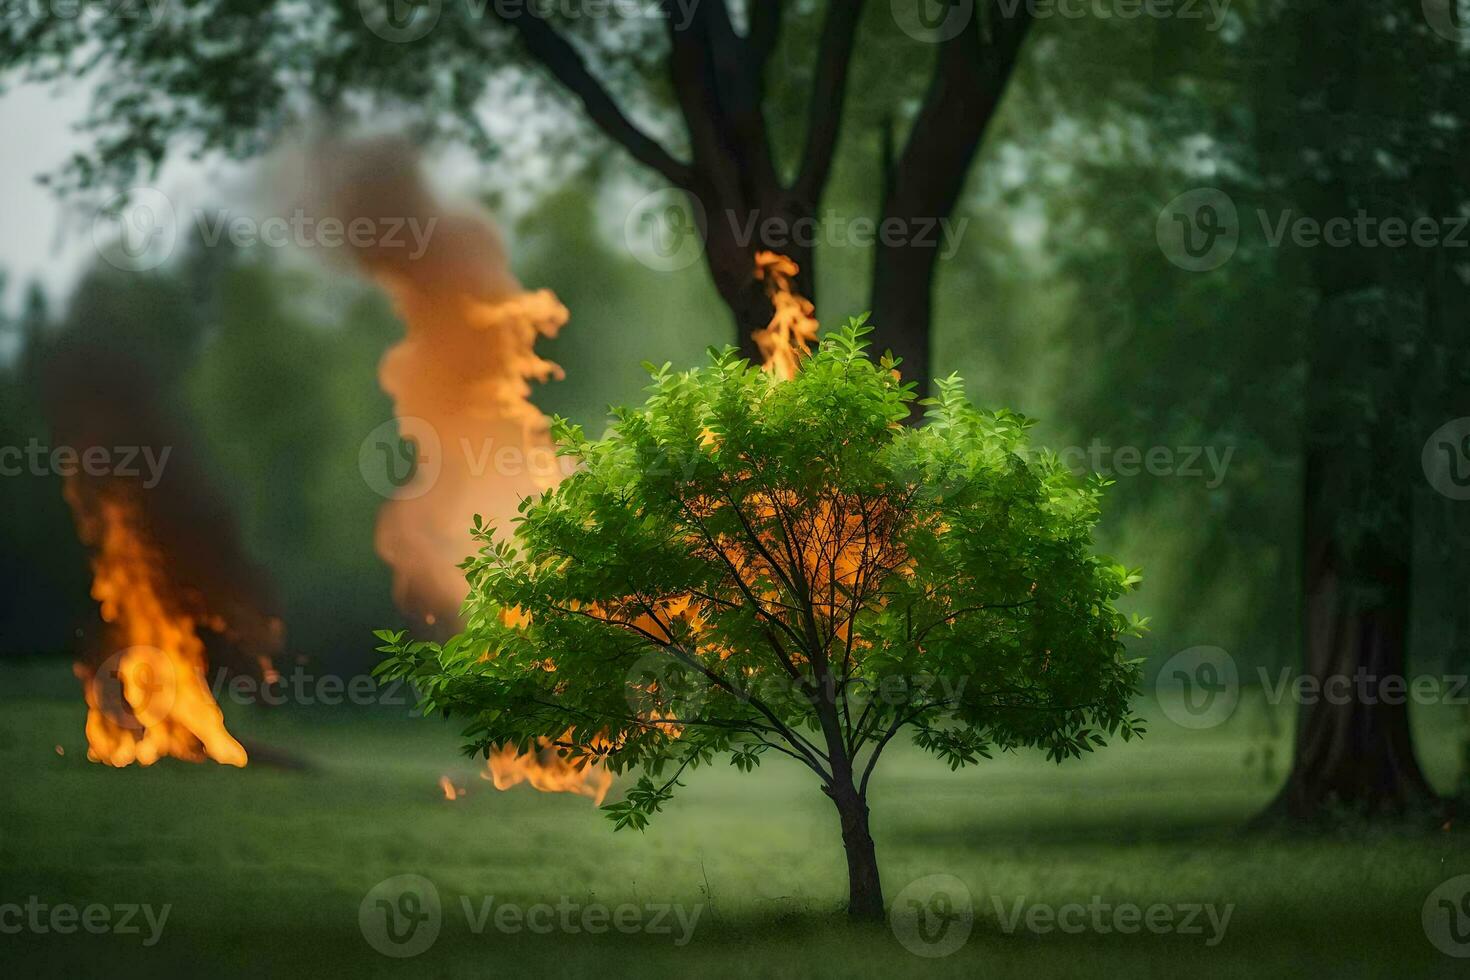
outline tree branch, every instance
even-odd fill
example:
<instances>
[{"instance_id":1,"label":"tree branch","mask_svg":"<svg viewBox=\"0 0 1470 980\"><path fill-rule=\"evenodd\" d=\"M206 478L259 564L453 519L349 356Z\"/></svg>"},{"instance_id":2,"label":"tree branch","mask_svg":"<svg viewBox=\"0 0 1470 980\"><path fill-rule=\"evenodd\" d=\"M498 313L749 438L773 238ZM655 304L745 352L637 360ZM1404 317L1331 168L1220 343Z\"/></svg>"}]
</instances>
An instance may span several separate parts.
<instances>
[{"instance_id":1,"label":"tree branch","mask_svg":"<svg viewBox=\"0 0 1470 980\"><path fill-rule=\"evenodd\" d=\"M593 74L576 48L543 18L526 10L519 16L504 18L518 33L532 57L552 74L556 81L581 101L588 116L601 131L641 163L656 171L677 187L688 188L691 182L691 167L672 156L665 148L628 119L603 85Z\"/></svg>"},{"instance_id":2,"label":"tree branch","mask_svg":"<svg viewBox=\"0 0 1470 980\"><path fill-rule=\"evenodd\" d=\"M829 0L819 46L815 79L805 143L793 190L802 201L815 203L821 195L828 178L840 132L849 72L858 24L861 18L864 0Z\"/></svg>"}]
</instances>

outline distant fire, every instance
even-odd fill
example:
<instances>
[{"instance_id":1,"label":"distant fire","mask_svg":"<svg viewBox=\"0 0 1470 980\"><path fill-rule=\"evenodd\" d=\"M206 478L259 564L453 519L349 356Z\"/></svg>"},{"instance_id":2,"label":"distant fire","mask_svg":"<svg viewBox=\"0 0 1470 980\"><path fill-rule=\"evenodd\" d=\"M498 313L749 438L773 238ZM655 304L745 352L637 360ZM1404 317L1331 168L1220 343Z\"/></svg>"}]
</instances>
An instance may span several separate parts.
<instances>
[{"instance_id":1,"label":"distant fire","mask_svg":"<svg viewBox=\"0 0 1470 980\"><path fill-rule=\"evenodd\" d=\"M228 730L205 676L211 662L269 679L275 675L269 662L284 638L268 577L249 557L236 531L228 501L217 495L185 428L159 396L164 387L152 367L109 344L111 324L99 318L84 331L62 332L43 361L47 417L58 443L76 447L121 446L150 447L161 462L151 480L134 473L81 470L64 477L63 491L82 543L87 546L101 628L82 641L73 671L82 683L87 712L85 728L89 759L111 766L152 765L163 757L244 767L248 753Z\"/></svg>"},{"instance_id":2,"label":"distant fire","mask_svg":"<svg viewBox=\"0 0 1470 980\"><path fill-rule=\"evenodd\" d=\"M98 667L82 661L75 666L89 707L86 728L90 759L118 767L135 763L147 766L166 756L197 762L207 759L240 768L247 764L247 752L226 729L223 716L207 685L205 649L198 631L201 625L222 634L229 626L217 617L205 617L190 609L179 585L168 578L169 560L149 538L140 509L121 485L111 485L111 496L90 492L74 479L66 483L65 495L75 514L81 538L92 549L93 597L99 604L102 619L110 626L115 653Z\"/></svg>"}]
</instances>

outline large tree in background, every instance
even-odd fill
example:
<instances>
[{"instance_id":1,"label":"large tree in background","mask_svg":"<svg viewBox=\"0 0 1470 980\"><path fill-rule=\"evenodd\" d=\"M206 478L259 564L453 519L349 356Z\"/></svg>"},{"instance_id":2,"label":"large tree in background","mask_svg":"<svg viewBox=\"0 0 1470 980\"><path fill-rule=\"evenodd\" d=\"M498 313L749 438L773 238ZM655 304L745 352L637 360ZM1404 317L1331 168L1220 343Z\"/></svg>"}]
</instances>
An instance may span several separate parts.
<instances>
[{"instance_id":1,"label":"large tree in background","mask_svg":"<svg viewBox=\"0 0 1470 980\"><path fill-rule=\"evenodd\" d=\"M755 252L768 248L790 256L802 269L795 288L814 296L813 249L788 237L797 222L816 219L838 150L861 26L875 55L862 89L907 129L888 163L874 222L908 230L876 241L871 296L879 342L903 358L908 376L927 386L932 289L941 242L914 231L950 214L1013 70L1030 20L1027 6L990 0L941 6L938 29L926 28L927 0L916 0L912 19L885 3L865 17L863 0L811 5L772 1L672 3L602 8L603 16L538 13L539 5L340 0L309 6L229 0L182 0L133 17L61 18L31 7L0 24L0 69L22 67L47 80L91 72L100 82L93 118L94 151L76 162L70 175L81 184L128 183L153 171L173 150L254 155L310 109L385 108L428 132L466 142L491 158L502 141L494 130L509 119L534 131L516 96L554 97L577 106L580 121L670 186L687 194L708 215L705 256L715 287L734 316L741 350L755 355L751 334L771 320L771 299L755 273ZM580 127L554 123L541 148L565 146Z\"/></svg>"},{"instance_id":2,"label":"large tree in background","mask_svg":"<svg viewBox=\"0 0 1470 980\"><path fill-rule=\"evenodd\" d=\"M1081 298L1066 330L1069 416L1095 421L1111 445L1216 445L1238 450L1227 481L1210 493L1179 479L1152 480L1124 500L1150 509L1192 493L1198 560L1185 563L1191 642L1219 642L1198 615L1202 595L1237 601L1254 623L1234 627L1238 649L1288 651L1281 659L1320 681L1344 677L1355 692L1341 705L1322 699L1301 705L1291 770L1272 814L1310 820L1338 808L1376 815L1410 812L1435 802L1414 751L1409 704L1356 690L1359 673L1375 681L1464 662L1467 610L1465 505L1436 494L1420 466L1425 439L1444 422L1470 414L1466 351L1451 327L1470 313L1470 266L1453 240L1426 245L1377 241L1384 220L1421 221L1448 237L1466 210L1467 132L1463 112L1470 76L1463 45L1393 4L1305 4L1245 9L1237 29L1190 48L1187 22L1167 22L1132 31L1098 24L1065 41L1050 33L1031 55L1039 81L1017 92L1020 111L1063 123L1029 127L1016 149L1026 157L1063 164L1038 168L1053 257ZM1208 187L1228 194L1237 212L1239 245L1225 264L1200 272L1173 267L1161 253L1155 230L1162 205L1183 191ZM1360 213L1372 220L1366 238L1351 228L1348 241L1300 244L1288 231L1293 223L1357 222ZM1053 43L1069 45L1063 59L1086 85L1052 89ZM1125 44L1143 74L1107 71ZM1078 131L1091 135L1081 148L1067 149ZM1269 240L1284 220L1289 234ZM1034 114L1035 100L1056 108Z\"/></svg>"},{"instance_id":3,"label":"large tree in background","mask_svg":"<svg viewBox=\"0 0 1470 980\"><path fill-rule=\"evenodd\" d=\"M1416 760L1407 701L1376 686L1384 678L1409 677L1415 571L1433 556L1416 555L1416 526L1427 512L1439 516L1428 536L1439 543L1464 536L1453 516L1423 501L1429 494L1420 460L1427 435L1463 411L1467 361L1446 311L1464 308L1467 265L1454 250L1455 217L1466 213L1467 144L1464 108L1470 77L1461 42L1434 29L1434 17L1405 17L1393 3L1296 3L1267 25L1289 53L1262 70L1275 96L1256 100L1263 173L1318 227L1355 223L1346 243L1328 238L1293 249L1306 303L1304 418L1302 609L1306 672L1317 679L1368 677L1372 686L1345 699L1322 698L1302 706L1292 769L1274 809L1293 818L1312 818L1335 806L1368 813L1404 813L1432 804L1436 797ZM1388 220L1433 230L1434 240L1394 243ZM1463 574L1452 573L1460 588L1446 597L1459 607L1466 603Z\"/></svg>"}]
</instances>

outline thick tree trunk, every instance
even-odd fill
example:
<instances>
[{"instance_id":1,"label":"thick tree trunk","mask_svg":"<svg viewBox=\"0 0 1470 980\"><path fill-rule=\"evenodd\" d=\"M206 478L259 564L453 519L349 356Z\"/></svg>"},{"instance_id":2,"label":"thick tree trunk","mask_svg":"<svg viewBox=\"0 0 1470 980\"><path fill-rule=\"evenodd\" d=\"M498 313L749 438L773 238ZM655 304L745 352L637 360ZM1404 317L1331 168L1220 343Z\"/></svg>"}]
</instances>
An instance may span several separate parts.
<instances>
[{"instance_id":1,"label":"thick tree trunk","mask_svg":"<svg viewBox=\"0 0 1470 980\"><path fill-rule=\"evenodd\" d=\"M737 346L743 356L758 364L762 359L752 335L769 325L774 310L763 282L755 277L757 252L770 250L793 260L800 269L792 285L796 292L815 303L812 241L806 237L816 221L813 209L776 189L768 189L763 202L751 206L742 200L722 199L711 191L699 197L706 221L706 261L714 284L734 320Z\"/></svg>"},{"instance_id":2,"label":"thick tree trunk","mask_svg":"<svg viewBox=\"0 0 1470 980\"><path fill-rule=\"evenodd\" d=\"M1419 766L1413 750L1405 688L1383 688L1384 678L1407 678L1407 644L1410 574L1406 541L1361 553L1351 569L1329 528L1340 507L1318 499L1315 514L1309 512L1304 607L1306 669L1320 687L1313 703L1303 705L1291 773L1273 808L1274 815L1307 821L1336 806L1366 815L1401 814L1429 806L1436 798ZM1308 458L1307 486L1322 478L1320 463Z\"/></svg>"},{"instance_id":3,"label":"thick tree trunk","mask_svg":"<svg viewBox=\"0 0 1470 980\"><path fill-rule=\"evenodd\" d=\"M1368 816L1404 813L1430 805L1436 799L1415 758L1409 721L1408 651L1414 518L1412 478L1419 468L1419 447L1402 415L1421 365L1402 329L1365 315L1362 306L1375 302L1372 259L1360 250L1337 255L1320 249L1311 266L1322 296L1310 327L1304 444L1302 628L1305 670L1317 686L1301 706L1291 773L1268 815L1306 821L1338 807ZM1343 189L1332 185L1325 199L1348 201Z\"/></svg>"},{"instance_id":4,"label":"thick tree trunk","mask_svg":"<svg viewBox=\"0 0 1470 980\"><path fill-rule=\"evenodd\" d=\"M1422 438L1405 419L1423 381L1422 345L1382 296L1401 273L1380 250L1362 246L1315 249L1301 254L1319 299L1308 329L1303 488L1302 629L1305 671L1320 687L1300 709L1291 773L1266 817L1310 821L1337 807L1366 816L1406 813L1432 805L1436 799L1414 756L1406 692L1414 522L1413 489ZM1298 100L1261 104L1264 151L1292 173L1291 196L1305 215L1322 221L1353 212L1365 200L1382 201L1382 190L1334 140L1346 124L1376 111L1373 75L1360 62L1370 47L1362 43L1367 16L1360 6L1322 2L1297 10L1293 22L1299 57L1286 62L1283 90L1299 92ZM1303 168L1304 146L1314 146L1323 162Z\"/></svg>"},{"instance_id":5,"label":"thick tree trunk","mask_svg":"<svg viewBox=\"0 0 1470 980\"><path fill-rule=\"evenodd\" d=\"M886 913L874 844L869 829L869 811L865 800L851 785L828 792L836 805L840 818L843 843L846 853L849 881L849 895L848 914L851 919L863 921L882 921Z\"/></svg>"},{"instance_id":6,"label":"thick tree trunk","mask_svg":"<svg viewBox=\"0 0 1470 980\"><path fill-rule=\"evenodd\" d=\"M875 246L871 301L876 346L902 358L901 373L916 384L919 398L928 395L931 376L931 332L934 285L943 237L937 233L937 222L948 219L954 212L970 168L1015 67L1031 19L1024 6L1010 16L991 18L987 25L989 43L982 44L978 14L972 30L962 31L940 45L930 86L901 154L887 169L879 228L891 223L907 232L897 240Z\"/></svg>"}]
</instances>

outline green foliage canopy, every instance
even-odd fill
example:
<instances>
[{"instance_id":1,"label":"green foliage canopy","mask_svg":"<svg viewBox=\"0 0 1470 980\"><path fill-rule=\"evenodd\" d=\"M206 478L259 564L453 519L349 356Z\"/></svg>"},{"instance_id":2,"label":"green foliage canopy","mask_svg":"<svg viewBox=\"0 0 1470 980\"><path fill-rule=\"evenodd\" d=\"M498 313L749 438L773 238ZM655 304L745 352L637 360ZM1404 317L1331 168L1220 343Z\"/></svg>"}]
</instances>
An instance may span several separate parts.
<instances>
[{"instance_id":1,"label":"green foliage canopy","mask_svg":"<svg viewBox=\"0 0 1470 980\"><path fill-rule=\"evenodd\" d=\"M481 550L463 564L470 585L463 632L441 645L383 631L381 674L414 682L426 708L468 718L469 754L508 744L527 752L550 742L573 764L604 763L616 772L641 766L645 773L625 800L606 807L619 826L639 826L670 797L682 771L724 757L747 771L773 750L798 759L820 776L828 793L865 793L882 749L902 730L956 769L1000 749L1041 746L1056 762L1142 730L1129 705L1140 667L1126 656L1122 637L1145 626L1120 614L1113 602L1139 582L1138 574L1090 552L1103 480L1077 481L1053 454L1027 447L1028 420L1007 411L979 411L966 400L958 377L940 383L922 427L904 426L913 395L888 356L876 363L866 355L862 319L823 340L793 381L779 381L726 349L700 370L653 369L647 404L618 412L606 438L590 440L580 427L556 420L558 442L580 467L555 489L523 503L511 540L474 518Z\"/></svg>"}]
</instances>

